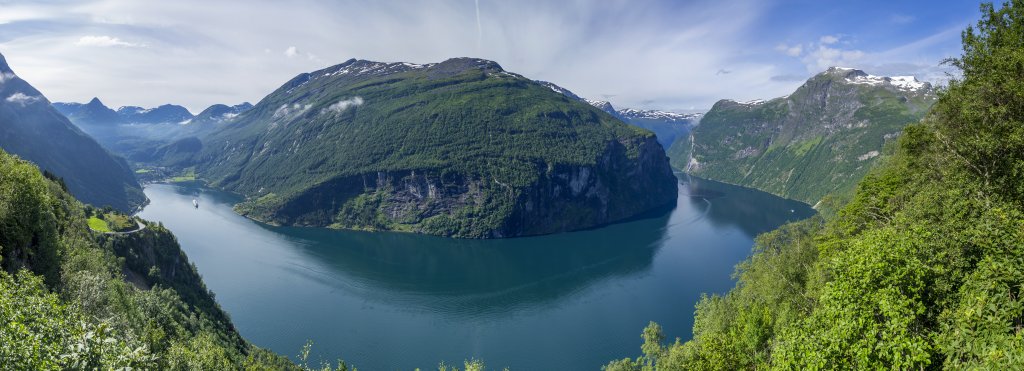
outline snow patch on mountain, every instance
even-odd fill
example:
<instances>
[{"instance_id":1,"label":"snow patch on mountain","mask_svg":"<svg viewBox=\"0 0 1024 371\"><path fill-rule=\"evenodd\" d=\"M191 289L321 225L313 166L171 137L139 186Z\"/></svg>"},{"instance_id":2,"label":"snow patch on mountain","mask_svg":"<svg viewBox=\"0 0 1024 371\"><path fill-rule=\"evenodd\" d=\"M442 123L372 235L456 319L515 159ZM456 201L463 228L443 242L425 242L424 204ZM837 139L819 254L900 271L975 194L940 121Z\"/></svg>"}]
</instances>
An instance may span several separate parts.
<instances>
[{"instance_id":1,"label":"snow patch on mountain","mask_svg":"<svg viewBox=\"0 0 1024 371\"><path fill-rule=\"evenodd\" d=\"M856 73L851 73L846 76L845 81L853 84L857 84L873 86L893 86L899 90L911 92L917 92L931 87L930 83L918 81L915 76L877 76L868 74L858 70L852 70ZM843 69L837 67L834 69Z\"/></svg>"},{"instance_id":2,"label":"snow patch on mountain","mask_svg":"<svg viewBox=\"0 0 1024 371\"><path fill-rule=\"evenodd\" d=\"M701 118L702 114L698 113L694 114L688 114L657 110L639 110L630 108L626 108L618 111L619 114L625 117L633 119L646 119L672 121L690 121Z\"/></svg>"}]
</instances>

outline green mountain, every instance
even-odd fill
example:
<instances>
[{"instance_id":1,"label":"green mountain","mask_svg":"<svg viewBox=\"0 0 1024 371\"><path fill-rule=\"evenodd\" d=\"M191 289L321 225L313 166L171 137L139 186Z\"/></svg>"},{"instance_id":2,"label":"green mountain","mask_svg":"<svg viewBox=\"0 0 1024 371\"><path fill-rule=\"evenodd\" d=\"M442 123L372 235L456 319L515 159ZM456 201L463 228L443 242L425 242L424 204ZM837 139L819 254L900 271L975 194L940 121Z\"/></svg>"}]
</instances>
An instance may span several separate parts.
<instances>
[{"instance_id":1,"label":"green mountain","mask_svg":"<svg viewBox=\"0 0 1024 371\"><path fill-rule=\"evenodd\" d=\"M0 368L16 370L117 369L157 369L180 370L219 369L297 369L287 359L255 347L241 338L169 231L159 224L138 219L131 221L145 223L145 229L125 234L106 234L90 231L87 218L102 211L82 204L68 194L59 180L44 177L35 165L0 151L0 325Z\"/></svg>"},{"instance_id":2,"label":"green mountain","mask_svg":"<svg viewBox=\"0 0 1024 371\"><path fill-rule=\"evenodd\" d=\"M752 257L737 266L737 285L725 295L705 297L696 307L692 341L664 344L664 334L655 323L643 331L643 357L615 361L603 370L778 370L831 369L854 370L1020 370L1024 364L1024 174L1024 81L1021 77L1024 54L1024 2L1012 1L999 8L984 3L980 22L963 33L963 55L951 62L963 73L940 92L933 109L921 123L907 126L887 157L858 184L852 200L833 216L791 224L759 237ZM690 313L691 308L679 308L680 313Z\"/></svg>"},{"instance_id":3,"label":"green mountain","mask_svg":"<svg viewBox=\"0 0 1024 371\"><path fill-rule=\"evenodd\" d=\"M727 100L718 101L686 139L679 140L668 150L673 166L697 176L754 188L814 204L830 193L848 193L878 160L885 143L895 140L906 125L920 120L937 98L931 84L918 82L912 77L881 77L869 75L859 70L834 67L811 78L791 95L770 100L743 103Z\"/></svg>"},{"instance_id":4,"label":"green mountain","mask_svg":"<svg viewBox=\"0 0 1024 371\"><path fill-rule=\"evenodd\" d=\"M458 237L489 238L543 234L586 228L630 218L675 204L677 183L663 151L651 132L628 126L602 111L558 93L534 81L506 71L494 62L460 57L435 64L385 63L356 60L297 76L214 133L201 137L202 148L187 162L180 150L193 147L196 143L183 143L171 149L177 167L194 166L196 173L214 185L249 196L237 209L254 219L280 224L408 231Z\"/></svg>"},{"instance_id":5,"label":"green mountain","mask_svg":"<svg viewBox=\"0 0 1024 371\"><path fill-rule=\"evenodd\" d=\"M63 178L70 191L82 201L99 206L109 205L123 211L130 211L145 202L145 197L130 168L124 160L110 154L94 140L73 125L50 105L49 101L37 90L14 74L0 54L0 148L35 163L45 170Z\"/></svg>"}]
</instances>

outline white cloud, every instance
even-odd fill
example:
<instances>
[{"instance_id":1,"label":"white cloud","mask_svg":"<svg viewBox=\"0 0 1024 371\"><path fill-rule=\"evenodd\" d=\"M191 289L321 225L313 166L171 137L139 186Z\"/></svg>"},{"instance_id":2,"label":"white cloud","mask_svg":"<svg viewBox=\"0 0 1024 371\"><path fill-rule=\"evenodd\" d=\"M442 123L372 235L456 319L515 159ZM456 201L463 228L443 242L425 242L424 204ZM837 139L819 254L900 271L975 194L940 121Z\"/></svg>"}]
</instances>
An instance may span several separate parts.
<instances>
[{"instance_id":1,"label":"white cloud","mask_svg":"<svg viewBox=\"0 0 1024 371\"><path fill-rule=\"evenodd\" d=\"M300 54L296 46L290 46L285 50L283 54L288 58L292 58Z\"/></svg>"},{"instance_id":2,"label":"white cloud","mask_svg":"<svg viewBox=\"0 0 1024 371\"><path fill-rule=\"evenodd\" d=\"M820 44L814 49L808 52L802 59L810 72L820 72L830 67L837 66L844 66L846 67L855 66L860 63L865 54L862 50L847 50L830 47L824 44Z\"/></svg>"},{"instance_id":3,"label":"white cloud","mask_svg":"<svg viewBox=\"0 0 1024 371\"><path fill-rule=\"evenodd\" d=\"M2 72L4 73L0 73L0 84L2 84L9 80L10 80L16 77L14 73Z\"/></svg>"},{"instance_id":4,"label":"white cloud","mask_svg":"<svg viewBox=\"0 0 1024 371\"><path fill-rule=\"evenodd\" d=\"M124 0L104 0L80 3L69 10L79 21L61 23L46 32L24 31L1 43L4 53L20 75L57 101L86 101L97 94L113 105L155 106L175 102L198 112L212 104L257 101L299 73L313 71L353 58L391 62L431 63L462 56L486 58L500 63L505 69L535 79L549 80L590 98L614 94L616 106L643 108L708 107L720 98L746 94L761 96L786 93L768 78L786 71L775 71L771 62L749 57L760 45L749 37L771 5L759 0L732 0L729 7L714 6L714 0L695 0L682 5L657 2L641 7L627 0L550 2L541 0L505 1L479 1L479 29L476 2L463 0L440 0L433 2L368 2L355 0L315 1L299 6L275 2L262 2L257 6L240 6L236 3L187 0L148 3ZM95 53L61 40L77 40L84 35L107 35L120 41L147 45L146 53ZM130 25L93 22L111 14L130 20ZM714 75L724 66L735 72L727 75ZM274 29L259 26L274 23ZM58 13L37 12L41 16Z\"/></svg>"},{"instance_id":5,"label":"white cloud","mask_svg":"<svg viewBox=\"0 0 1024 371\"><path fill-rule=\"evenodd\" d=\"M79 38L75 45L80 46L105 47L142 47L145 45L134 43L124 41L116 37L105 36L96 36L90 35Z\"/></svg>"},{"instance_id":6,"label":"white cloud","mask_svg":"<svg viewBox=\"0 0 1024 371\"><path fill-rule=\"evenodd\" d=\"M8 102L18 104L22 106L25 106L29 104L34 103L43 99L41 96L29 96L19 92L13 94L5 99Z\"/></svg>"},{"instance_id":7,"label":"white cloud","mask_svg":"<svg viewBox=\"0 0 1024 371\"><path fill-rule=\"evenodd\" d=\"M759 32L776 8L768 1L751 0L667 2L659 1L639 5L629 0L511 1L478 1L450 0L423 2L311 1L299 6L278 2L261 2L252 6L239 6L238 2L101 0L81 2L73 6L35 6L14 16L5 5L0 20L47 20L45 32L39 32L39 25L8 24L0 48L22 77L54 100L84 102L99 94L111 105L155 106L175 102L197 112L212 104L257 101L298 74L316 70L353 58L391 62L431 63L462 55L494 60L510 71L535 79L551 81L587 98L614 96L613 105L624 107L668 109L709 106L721 98L747 100L789 94L798 83L791 76L803 76L812 64L849 60L877 63L908 62L936 65L944 54L906 50L891 58L877 58L880 51L852 44L836 30L839 40L820 50L822 32L804 40L791 40L776 52L771 37L815 32L797 21L776 32ZM83 35L109 35L109 44L128 43L143 44L149 48L129 53L103 53L73 44ZM885 25L889 13L879 13ZM813 51L818 57L804 61ZM723 68L734 72L717 74Z\"/></svg>"},{"instance_id":8,"label":"white cloud","mask_svg":"<svg viewBox=\"0 0 1024 371\"><path fill-rule=\"evenodd\" d=\"M802 45L798 44L791 46L784 44L779 44L776 48L776 50L781 52L789 56L796 57L801 55L803 51Z\"/></svg>"},{"instance_id":9,"label":"white cloud","mask_svg":"<svg viewBox=\"0 0 1024 371\"><path fill-rule=\"evenodd\" d=\"M819 42L824 45L829 45L837 43L840 40L838 36L828 35L827 35L820 37Z\"/></svg>"},{"instance_id":10,"label":"white cloud","mask_svg":"<svg viewBox=\"0 0 1024 371\"><path fill-rule=\"evenodd\" d=\"M324 109L323 113L339 113L345 110L350 107L354 107L362 105L364 102L363 98L357 96L350 98L341 100L335 103Z\"/></svg>"},{"instance_id":11,"label":"white cloud","mask_svg":"<svg viewBox=\"0 0 1024 371\"><path fill-rule=\"evenodd\" d=\"M284 104L277 109L273 115L273 119L277 120L278 119L290 120L295 118L309 110L312 106L312 104L307 104L303 105L298 103L293 103L292 105Z\"/></svg>"},{"instance_id":12,"label":"white cloud","mask_svg":"<svg viewBox=\"0 0 1024 371\"><path fill-rule=\"evenodd\" d=\"M913 75L919 80L941 85L947 82L951 74L956 75L957 71L952 67L939 64L943 56L929 51L942 44L950 44L952 49L945 50L946 55L955 55L959 33L964 26L952 26L908 43L881 50L863 50L851 47L842 37L822 36L817 43L808 43L802 52L796 55L786 53L800 61L808 73L815 74L833 66L857 68L871 74L883 76L898 76ZM800 81L801 74L789 73L771 77L777 81ZM788 45L781 44L775 49L783 52L787 51ZM930 53L931 57L921 57Z\"/></svg>"},{"instance_id":13,"label":"white cloud","mask_svg":"<svg viewBox=\"0 0 1024 371\"><path fill-rule=\"evenodd\" d=\"M806 68L808 72L817 73L834 66L842 66L846 67L855 66L860 63L866 55L863 51L854 49L844 49L835 45L841 40L838 36L827 35L819 37L819 43L811 43L805 48L798 44L793 46L789 46L785 44L779 44L775 49L789 56L799 58ZM782 77L774 76L771 78L776 81L782 81Z\"/></svg>"}]
</instances>

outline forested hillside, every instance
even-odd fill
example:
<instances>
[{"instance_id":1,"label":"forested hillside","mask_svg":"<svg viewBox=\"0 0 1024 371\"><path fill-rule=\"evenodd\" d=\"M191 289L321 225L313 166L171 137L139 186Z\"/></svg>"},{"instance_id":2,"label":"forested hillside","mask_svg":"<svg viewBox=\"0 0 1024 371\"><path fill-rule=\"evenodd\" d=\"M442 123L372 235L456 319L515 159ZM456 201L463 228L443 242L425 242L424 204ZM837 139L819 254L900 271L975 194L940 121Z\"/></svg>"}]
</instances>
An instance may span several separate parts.
<instances>
[{"instance_id":1,"label":"forested hillside","mask_svg":"<svg viewBox=\"0 0 1024 371\"><path fill-rule=\"evenodd\" d=\"M147 222L147 228L139 232L121 235L103 235L89 230L83 206L66 192L58 178L45 178L34 165L0 151L0 267L0 369L30 370L101 369L171 369L175 370L284 369L296 367L287 359L248 344L240 337L168 230L157 224ZM130 284L124 276L135 277Z\"/></svg>"},{"instance_id":2,"label":"forested hillside","mask_svg":"<svg viewBox=\"0 0 1024 371\"><path fill-rule=\"evenodd\" d=\"M677 184L663 150L651 132L629 126L591 106L566 97L538 83L503 70L497 63L480 59L456 58L435 64L385 63L355 60L295 77L233 121L197 142L181 143L165 151L164 165L183 168L193 165L198 176L217 186L248 196L238 209L247 216L270 223L359 229L408 231L458 237L491 238L544 234L587 228L622 220L674 205Z\"/></svg>"},{"instance_id":3,"label":"forested hillside","mask_svg":"<svg viewBox=\"0 0 1024 371\"><path fill-rule=\"evenodd\" d=\"M857 69L832 67L808 80L793 93L787 96L766 101L739 102L728 100L718 101L688 136L676 141L668 151L674 166L696 176L754 188L814 205L827 194L851 192L858 181L875 165L885 145L894 141L906 125L919 121L935 101L935 91L929 83L919 82L912 76L883 77L870 75Z\"/></svg>"},{"instance_id":4,"label":"forested hillside","mask_svg":"<svg viewBox=\"0 0 1024 371\"><path fill-rule=\"evenodd\" d=\"M697 307L693 340L665 345L661 329L653 323L643 333L643 357L612 362L605 370L762 369L1020 369L1024 364L1024 185L1024 47L1024 1L1015 0L998 7L982 5L982 21L962 33L963 56L948 62L963 73L940 92L937 104L922 122L906 128L892 156L858 184L854 197L836 216L824 219L820 217L787 226L758 238L754 255L737 267L738 285L726 295L706 297Z\"/></svg>"}]
</instances>

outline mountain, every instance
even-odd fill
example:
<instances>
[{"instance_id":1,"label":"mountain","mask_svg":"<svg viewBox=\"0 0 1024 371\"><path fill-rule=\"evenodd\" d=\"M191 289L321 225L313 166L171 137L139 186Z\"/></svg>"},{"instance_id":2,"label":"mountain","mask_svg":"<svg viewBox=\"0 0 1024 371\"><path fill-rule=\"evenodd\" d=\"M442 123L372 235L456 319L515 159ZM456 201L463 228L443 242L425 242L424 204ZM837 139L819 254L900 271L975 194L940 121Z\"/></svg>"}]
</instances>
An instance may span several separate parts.
<instances>
[{"instance_id":1,"label":"mountain","mask_svg":"<svg viewBox=\"0 0 1024 371\"><path fill-rule=\"evenodd\" d=\"M166 123L182 123L192 119L193 115L185 108L181 106L169 104L165 104L155 108L147 109L135 106L125 106L120 108L116 111L123 121L129 123L147 124Z\"/></svg>"},{"instance_id":2,"label":"mountain","mask_svg":"<svg viewBox=\"0 0 1024 371\"><path fill-rule=\"evenodd\" d=\"M601 100L593 100L581 97L567 89L547 81L535 81L538 83L554 91L572 99L587 103L617 118L626 123L652 131L656 134L658 142L666 149L679 139L686 136L691 128L699 123L702 114L685 114L655 110L640 110L628 108L618 111L610 102Z\"/></svg>"},{"instance_id":3,"label":"mountain","mask_svg":"<svg viewBox=\"0 0 1024 371\"><path fill-rule=\"evenodd\" d=\"M668 148L679 139L685 137L693 127L698 124L703 114L686 114L656 110L640 110L629 108L616 110L610 102L597 100L582 99L583 101L612 115L629 124L650 130L656 134L659 142L664 148Z\"/></svg>"},{"instance_id":4,"label":"mountain","mask_svg":"<svg viewBox=\"0 0 1024 371\"><path fill-rule=\"evenodd\" d=\"M136 106L122 106L115 111L105 105L97 98L93 98L89 103L58 102L53 103L54 108L66 116L78 126L113 126L121 124L147 124L170 123L181 123L189 120L194 117L186 108L177 105L167 104L148 109Z\"/></svg>"},{"instance_id":5,"label":"mountain","mask_svg":"<svg viewBox=\"0 0 1024 371\"><path fill-rule=\"evenodd\" d=\"M169 104L149 109L136 106L122 106L116 112L106 107L97 98L89 103L53 103L52 105L66 116L78 127L92 136L106 148L135 162L149 162L155 153L161 151L161 147L169 145L178 140L202 135L214 129L214 124L221 124L252 107L248 102L233 106L217 104L194 116L185 107Z\"/></svg>"},{"instance_id":6,"label":"mountain","mask_svg":"<svg viewBox=\"0 0 1024 371\"><path fill-rule=\"evenodd\" d=\"M215 104L205 109L193 118L191 123L220 123L234 118L253 107L249 102L245 102L233 106L229 106L222 104Z\"/></svg>"},{"instance_id":7,"label":"mountain","mask_svg":"<svg viewBox=\"0 0 1024 371\"><path fill-rule=\"evenodd\" d=\"M693 114L686 114L657 110L639 110L628 108L617 111L619 115L626 122L636 126L650 130L656 133L661 144L665 148L670 148L672 144L682 138L685 138L694 127L698 125L703 115L699 113Z\"/></svg>"},{"instance_id":8,"label":"mountain","mask_svg":"<svg viewBox=\"0 0 1024 371\"><path fill-rule=\"evenodd\" d=\"M610 102L606 101L598 100L592 100L584 98L581 98L581 100L607 113L616 117L620 117L619 112L612 106Z\"/></svg>"},{"instance_id":9,"label":"mountain","mask_svg":"<svg viewBox=\"0 0 1024 371\"><path fill-rule=\"evenodd\" d=\"M628 219L675 204L677 180L652 132L632 127L584 103L569 98L538 83L502 69L497 63L481 59L457 58L434 64L388 63L354 60L293 78L234 121L205 137L191 162L199 176L220 187L248 196L237 210L252 218L278 224L407 231L459 237L490 238L543 234L580 229Z\"/></svg>"},{"instance_id":10,"label":"mountain","mask_svg":"<svg viewBox=\"0 0 1024 371\"><path fill-rule=\"evenodd\" d=\"M77 124L109 126L120 124L125 122L122 116L102 103L99 99L95 97L86 104L74 103L59 103L53 107Z\"/></svg>"},{"instance_id":11,"label":"mountain","mask_svg":"<svg viewBox=\"0 0 1024 371\"><path fill-rule=\"evenodd\" d=\"M0 145L5 151L35 163L42 169L63 178L71 193L83 201L98 206L109 205L123 211L133 210L145 201L145 197L131 170L123 159L114 156L104 149L93 139L70 123L67 118L60 114L39 91L17 76L6 63L5 59L0 54Z\"/></svg>"},{"instance_id":12,"label":"mountain","mask_svg":"<svg viewBox=\"0 0 1024 371\"><path fill-rule=\"evenodd\" d=\"M687 138L676 142L669 150L673 165L697 176L759 189L782 196L814 204L827 194L849 192L878 160L886 144L898 137L906 125L919 121L936 100L936 92L929 83L919 82L910 76L888 77L873 76L859 70L834 67L809 79L791 95L766 101L739 102L724 100L717 102Z\"/></svg>"},{"instance_id":13,"label":"mountain","mask_svg":"<svg viewBox=\"0 0 1024 371\"><path fill-rule=\"evenodd\" d=\"M583 100L583 99L569 90L550 82L538 80L534 80L539 84L550 89L554 92L562 94L570 98L577 100Z\"/></svg>"}]
</instances>

